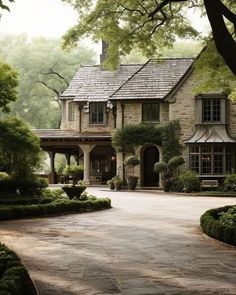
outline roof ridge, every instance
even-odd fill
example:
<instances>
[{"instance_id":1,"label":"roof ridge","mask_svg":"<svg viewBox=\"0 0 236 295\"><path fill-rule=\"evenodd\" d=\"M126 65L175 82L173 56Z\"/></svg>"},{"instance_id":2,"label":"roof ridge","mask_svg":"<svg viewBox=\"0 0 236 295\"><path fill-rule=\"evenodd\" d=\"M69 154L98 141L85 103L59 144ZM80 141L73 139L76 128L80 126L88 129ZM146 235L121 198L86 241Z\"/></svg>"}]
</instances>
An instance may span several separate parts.
<instances>
[{"instance_id":1,"label":"roof ridge","mask_svg":"<svg viewBox=\"0 0 236 295\"><path fill-rule=\"evenodd\" d=\"M109 97L111 97L116 93L126 84L138 73L150 62L150 58L146 63L142 65L139 69L132 74L120 87L112 93Z\"/></svg>"}]
</instances>

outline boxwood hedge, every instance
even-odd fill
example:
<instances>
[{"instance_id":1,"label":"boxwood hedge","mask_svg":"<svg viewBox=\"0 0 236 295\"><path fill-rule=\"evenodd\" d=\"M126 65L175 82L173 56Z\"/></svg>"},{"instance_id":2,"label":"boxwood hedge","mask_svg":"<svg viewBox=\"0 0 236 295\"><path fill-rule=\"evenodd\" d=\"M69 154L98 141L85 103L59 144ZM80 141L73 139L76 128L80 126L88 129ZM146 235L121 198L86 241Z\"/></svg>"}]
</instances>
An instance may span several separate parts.
<instances>
[{"instance_id":1,"label":"boxwood hedge","mask_svg":"<svg viewBox=\"0 0 236 295\"><path fill-rule=\"evenodd\" d=\"M236 227L232 226L226 225L219 221L219 217L221 212L225 212L234 206L226 206L224 207L217 208L215 209L211 209L207 211L202 215L200 219L201 227L204 233L205 233L211 237L229 244L236 246Z\"/></svg>"},{"instance_id":2,"label":"boxwood hedge","mask_svg":"<svg viewBox=\"0 0 236 295\"><path fill-rule=\"evenodd\" d=\"M4 245L0 243L0 295L36 295L37 292L31 280L27 271L21 262L19 258L14 252L10 250Z\"/></svg>"},{"instance_id":3,"label":"boxwood hedge","mask_svg":"<svg viewBox=\"0 0 236 295\"><path fill-rule=\"evenodd\" d=\"M106 209L111 208L111 200L107 198L98 198L100 199L83 201L75 200L56 200L50 203L44 204L20 205L12 205L0 206L0 220L4 220L17 219L27 217L36 217L45 216L63 213L72 212L85 212Z\"/></svg>"}]
</instances>

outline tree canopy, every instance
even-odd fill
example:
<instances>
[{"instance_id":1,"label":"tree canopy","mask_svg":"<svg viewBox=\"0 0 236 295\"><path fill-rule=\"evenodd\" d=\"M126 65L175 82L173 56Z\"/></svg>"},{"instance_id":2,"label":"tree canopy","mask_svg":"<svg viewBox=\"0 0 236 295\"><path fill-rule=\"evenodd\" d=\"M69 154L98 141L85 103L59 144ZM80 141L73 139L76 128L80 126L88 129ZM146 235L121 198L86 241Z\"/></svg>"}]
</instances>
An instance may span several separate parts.
<instances>
[{"instance_id":1,"label":"tree canopy","mask_svg":"<svg viewBox=\"0 0 236 295\"><path fill-rule=\"evenodd\" d=\"M0 60L0 110L2 109L3 112L8 112L10 111L9 104L10 103L15 101L17 97L17 93L16 88L18 84L17 72L13 71L12 69L9 65Z\"/></svg>"},{"instance_id":2,"label":"tree canopy","mask_svg":"<svg viewBox=\"0 0 236 295\"><path fill-rule=\"evenodd\" d=\"M236 1L226 0L155 0L136 1L132 0L62 0L69 3L78 11L79 17L79 23L68 31L64 38L64 46L71 46L77 44L78 40L85 36L92 35L94 40L103 39L109 43L108 54L106 65L115 68L118 63L119 55L129 54L131 50L136 47L140 48L145 55L149 57L157 53L159 48L171 46L177 38L195 38L199 36L198 32L194 29L187 17L187 9L198 8L204 11L207 15L212 28L212 32L216 47L218 51L232 72L236 75L236 43L234 37L233 30L236 23Z\"/></svg>"},{"instance_id":3,"label":"tree canopy","mask_svg":"<svg viewBox=\"0 0 236 295\"><path fill-rule=\"evenodd\" d=\"M68 84L78 69L83 64L90 64L94 62L95 55L93 51L82 46L68 52L61 50L61 41L57 39L39 37L31 40L25 34L20 36L10 35L0 36L0 58L2 58L19 72L19 77L18 98L15 103L11 104L12 114L19 116L36 128L58 128L60 123L61 111L57 100L59 95L67 88Z\"/></svg>"},{"instance_id":4,"label":"tree canopy","mask_svg":"<svg viewBox=\"0 0 236 295\"><path fill-rule=\"evenodd\" d=\"M33 169L39 165L41 157L40 154L41 150L40 148L39 139L32 131L27 124L20 119L14 117L10 117L5 120L0 120L0 164L1 168L9 174L16 177L24 177L27 173L31 173Z\"/></svg>"}]
</instances>

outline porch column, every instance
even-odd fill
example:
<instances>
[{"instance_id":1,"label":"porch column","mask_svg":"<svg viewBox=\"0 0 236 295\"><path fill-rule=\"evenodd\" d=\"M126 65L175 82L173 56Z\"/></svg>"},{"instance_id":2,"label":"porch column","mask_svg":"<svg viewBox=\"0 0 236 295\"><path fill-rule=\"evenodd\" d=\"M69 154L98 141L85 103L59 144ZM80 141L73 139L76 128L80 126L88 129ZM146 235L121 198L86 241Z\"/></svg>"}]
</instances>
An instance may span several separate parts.
<instances>
[{"instance_id":1,"label":"porch column","mask_svg":"<svg viewBox=\"0 0 236 295\"><path fill-rule=\"evenodd\" d=\"M70 166L71 154L66 153L65 155L66 159L66 162L68 166Z\"/></svg>"},{"instance_id":2,"label":"porch column","mask_svg":"<svg viewBox=\"0 0 236 295\"><path fill-rule=\"evenodd\" d=\"M92 150L95 146L96 145L87 145L86 144L78 146L82 149L84 157L84 177L83 181L88 185L90 184L90 154Z\"/></svg>"},{"instance_id":3,"label":"porch column","mask_svg":"<svg viewBox=\"0 0 236 295\"><path fill-rule=\"evenodd\" d=\"M56 153L52 151L50 152L48 152L50 159L50 167L49 180L49 184L56 184L57 182L57 175L55 169L55 155Z\"/></svg>"},{"instance_id":4,"label":"porch column","mask_svg":"<svg viewBox=\"0 0 236 295\"><path fill-rule=\"evenodd\" d=\"M116 164L117 170L116 175L119 175L122 180L124 176L123 173L123 153L121 152L117 152L116 156L117 162L117 166Z\"/></svg>"}]
</instances>

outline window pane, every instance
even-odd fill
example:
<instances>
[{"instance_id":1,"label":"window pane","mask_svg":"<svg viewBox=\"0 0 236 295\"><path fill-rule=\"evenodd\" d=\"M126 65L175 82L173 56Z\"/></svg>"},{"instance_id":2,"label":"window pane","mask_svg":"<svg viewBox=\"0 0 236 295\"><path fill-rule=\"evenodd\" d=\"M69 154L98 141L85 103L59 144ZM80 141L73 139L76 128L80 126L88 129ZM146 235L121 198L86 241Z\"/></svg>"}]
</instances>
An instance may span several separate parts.
<instances>
[{"instance_id":1,"label":"window pane","mask_svg":"<svg viewBox=\"0 0 236 295\"><path fill-rule=\"evenodd\" d=\"M203 102L203 122L210 122L211 120L211 100L209 99L204 99Z\"/></svg>"},{"instance_id":2,"label":"window pane","mask_svg":"<svg viewBox=\"0 0 236 295\"><path fill-rule=\"evenodd\" d=\"M231 148L227 147L226 150L226 171L224 172L229 173L233 173L234 163L234 156L233 152Z\"/></svg>"},{"instance_id":3,"label":"window pane","mask_svg":"<svg viewBox=\"0 0 236 295\"><path fill-rule=\"evenodd\" d=\"M211 146L207 145L209 146L202 146L202 153L211 153Z\"/></svg>"},{"instance_id":4,"label":"window pane","mask_svg":"<svg viewBox=\"0 0 236 295\"><path fill-rule=\"evenodd\" d=\"M190 170L194 171L198 173L199 173L199 155L194 154L190 154Z\"/></svg>"},{"instance_id":5,"label":"window pane","mask_svg":"<svg viewBox=\"0 0 236 295\"><path fill-rule=\"evenodd\" d=\"M217 122L221 121L220 120L220 110L221 108L220 103L220 99L213 99L212 105L213 109L213 117L212 121Z\"/></svg>"},{"instance_id":6,"label":"window pane","mask_svg":"<svg viewBox=\"0 0 236 295\"><path fill-rule=\"evenodd\" d=\"M217 154L215 155L214 156L214 174L222 174L223 172L223 155L221 154Z\"/></svg>"},{"instance_id":7,"label":"window pane","mask_svg":"<svg viewBox=\"0 0 236 295\"><path fill-rule=\"evenodd\" d=\"M159 119L160 107L159 103L154 103L152 104L143 104L142 107L142 121L145 122L159 122Z\"/></svg>"},{"instance_id":8,"label":"window pane","mask_svg":"<svg viewBox=\"0 0 236 295\"><path fill-rule=\"evenodd\" d=\"M90 123L93 124L102 124L104 123L105 113L105 104L103 103L91 103L90 106Z\"/></svg>"},{"instance_id":9,"label":"window pane","mask_svg":"<svg viewBox=\"0 0 236 295\"><path fill-rule=\"evenodd\" d=\"M74 121L75 117L75 104L73 103L69 103L68 117L69 121Z\"/></svg>"},{"instance_id":10,"label":"window pane","mask_svg":"<svg viewBox=\"0 0 236 295\"><path fill-rule=\"evenodd\" d=\"M203 154L202 157L202 173L205 174L211 174L211 154Z\"/></svg>"},{"instance_id":11,"label":"window pane","mask_svg":"<svg viewBox=\"0 0 236 295\"><path fill-rule=\"evenodd\" d=\"M199 146L191 146L190 149L190 153L199 153Z\"/></svg>"}]
</instances>

